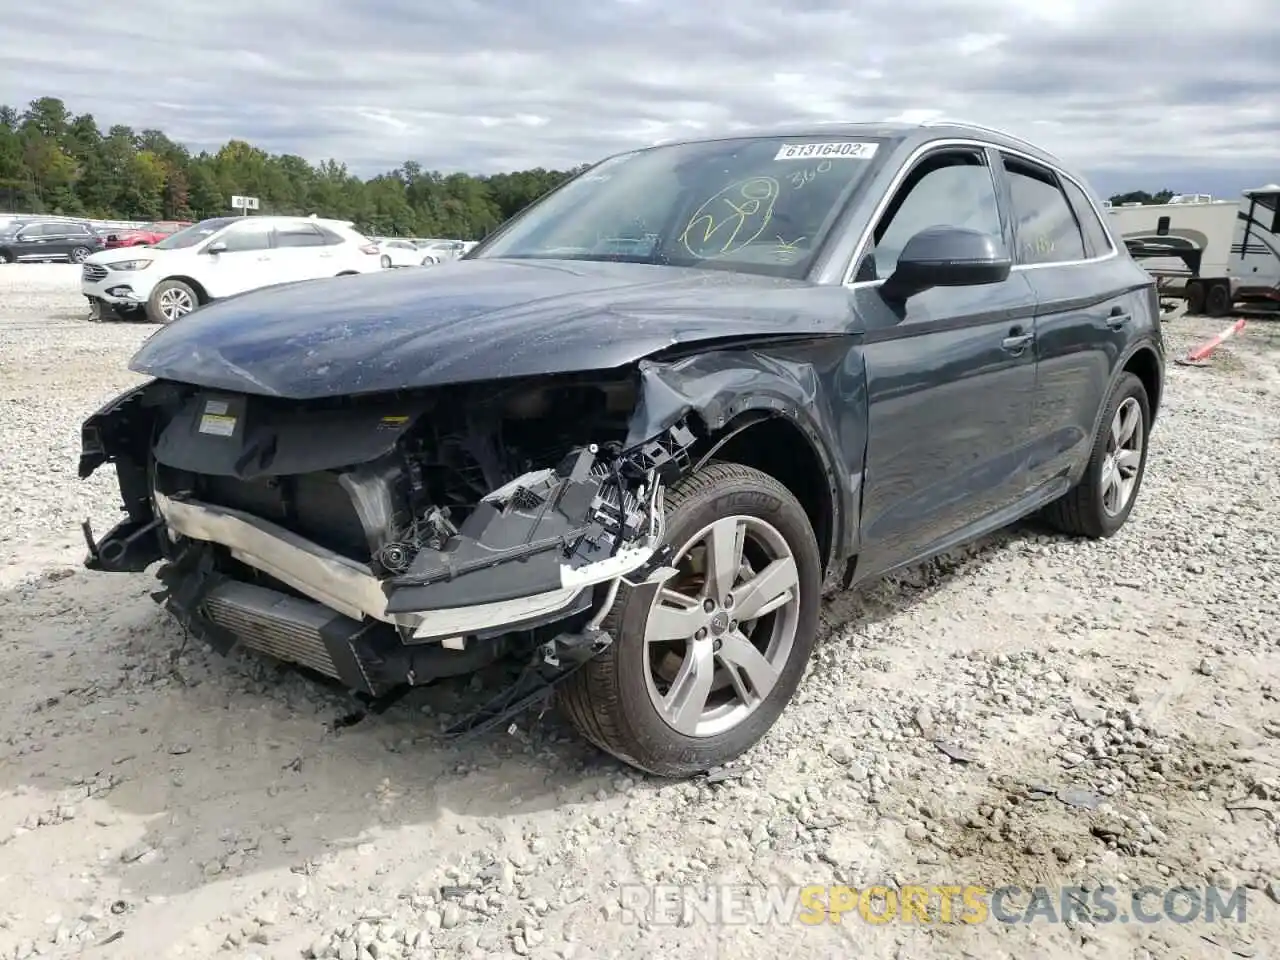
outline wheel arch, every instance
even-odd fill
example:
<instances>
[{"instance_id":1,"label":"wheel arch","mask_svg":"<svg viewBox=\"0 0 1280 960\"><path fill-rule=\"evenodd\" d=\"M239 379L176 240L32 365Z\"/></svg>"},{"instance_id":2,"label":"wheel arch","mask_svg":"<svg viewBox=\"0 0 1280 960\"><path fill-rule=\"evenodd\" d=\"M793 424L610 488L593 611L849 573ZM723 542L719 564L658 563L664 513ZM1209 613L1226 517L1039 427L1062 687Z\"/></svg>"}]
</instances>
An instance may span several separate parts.
<instances>
[{"instance_id":1,"label":"wheel arch","mask_svg":"<svg viewBox=\"0 0 1280 960\"><path fill-rule=\"evenodd\" d=\"M192 277L185 275L172 275L165 277L161 280L157 282L153 289L168 281L175 281L183 283L191 287L195 292L199 301L199 305L205 305L213 299L201 283Z\"/></svg>"},{"instance_id":2,"label":"wheel arch","mask_svg":"<svg viewBox=\"0 0 1280 960\"><path fill-rule=\"evenodd\" d=\"M1131 353L1121 367L1121 372L1133 373L1142 382L1147 394L1151 421L1154 423L1162 400L1163 388L1163 370L1162 365L1154 349L1143 344Z\"/></svg>"},{"instance_id":3,"label":"wheel arch","mask_svg":"<svg viewBox=\"0 0 1280 960\"><path fill-rule=\"evenodd\" d=\"M694 465L694 471L713 461L731 462L756 469L776 479L797 498L809 519L818 544L824 572L830 568L835 552L840 500L829 458L815 432L797 420L776 410L754 409L739 414L721 428L711 433Z\"/></svg>"}]
</instances>

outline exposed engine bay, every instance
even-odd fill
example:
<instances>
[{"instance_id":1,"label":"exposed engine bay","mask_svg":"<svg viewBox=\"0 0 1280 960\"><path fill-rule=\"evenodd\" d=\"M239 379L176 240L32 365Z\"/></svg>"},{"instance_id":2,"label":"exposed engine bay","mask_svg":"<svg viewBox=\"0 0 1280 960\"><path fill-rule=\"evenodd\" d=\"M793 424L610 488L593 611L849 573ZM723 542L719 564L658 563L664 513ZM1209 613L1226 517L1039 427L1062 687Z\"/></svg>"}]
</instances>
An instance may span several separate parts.
<instances>
[{"instance_id":1,"label":"exposed engine bay","mask_svg":"<svg viewBox=\"0 0 1280 960\"><path fill-rule=\"evenodd\" d=\"M523 645L534 650L556 636L598 626L599 592L622 576L641 577L655 567L662 534L664 488L690 468L690 452L699 438L699 425L682 420L642 442L626 445L638 399L635 372L614 377L570 377L436 389L392 396L303 401L218 392L157 380L121 397L85 423L80 476L114 460L128 518L99 542L85 524L91 567L107 570L141 570L162 558L160 599L185 624L221 647L239 643L330 676L369 695L473 670Z\"/></svg>"}]
</instances>

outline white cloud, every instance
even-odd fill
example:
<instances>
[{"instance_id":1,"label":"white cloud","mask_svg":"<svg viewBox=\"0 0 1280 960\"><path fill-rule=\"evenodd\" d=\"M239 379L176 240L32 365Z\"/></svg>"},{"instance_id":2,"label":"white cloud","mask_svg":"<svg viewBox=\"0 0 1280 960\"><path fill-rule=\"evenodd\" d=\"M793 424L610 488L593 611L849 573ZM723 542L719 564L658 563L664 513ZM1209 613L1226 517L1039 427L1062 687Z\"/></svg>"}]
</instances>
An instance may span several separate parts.
<instances>
[{"instance_id":1,"label":"white cloud","mask_svg":"<svg viewBox=\"0 0 1280 960\"><path fill-rule=\"evenodd\" d=\"M334 157L367 175L415 158L429 168L492 171L494 163L566 167L634 144L794 119L956 116L1019 133L1095 173L1150 170L1151 176L1256 180L1280 161L1275 138L1280 129L1280 29L1271 0L1169 0L1155 17L1131 0L867 0L860 4L805 0L784 4L742 0L730 7L673 0L560 0L550 5L512 0L364 0L271 0L132 0L125 4L82 6L71 17L57 7L21 5L0 12L6 55L0 62L0 92L19 106L38 95L60 96L77 112L91 111L100 123L160 128L200 150L234 137L315 160Z\"/></svg>"}]
</instances>

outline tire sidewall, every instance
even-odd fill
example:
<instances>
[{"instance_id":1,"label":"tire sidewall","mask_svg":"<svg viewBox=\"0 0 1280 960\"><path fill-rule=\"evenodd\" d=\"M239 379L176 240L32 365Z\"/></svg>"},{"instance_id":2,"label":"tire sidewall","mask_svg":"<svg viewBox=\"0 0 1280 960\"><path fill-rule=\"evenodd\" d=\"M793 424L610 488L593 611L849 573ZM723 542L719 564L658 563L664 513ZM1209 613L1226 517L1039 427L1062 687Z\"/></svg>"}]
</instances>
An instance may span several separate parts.
<instances>
[{"instance_id":1,"label":"tire sidewall","mask_svg":"<svg viewBox=\"0 0 1280 960\"><path fill-rule=\"evenodd\" d=\"M1141 493L1150 448L1151 432L1151 419L1149 401L1146 391L1140 379L1132 373L1126 373L1117 382L1105 407L1089 464L1083 479L1091 492L1090 503L1104 537L1110 536L1119 530L1126 522ZM1104 510L1100 481L1111 426L1119 406L1130 397L1137 399L1142 416L1143 444L1134 490L1124 508L1113 517Z\"/></svg>"},{"instance_id":2,"label":"tire sidewall","mask_svg":"<svg viewBox=\"0 0 1280 960\"><path fill-rule=\"evenodd\" d=\"M1205 313L1211 317L1218 318L1228 315L1232 306L1229 288L1221 283L1216 283L1207 290L1205 302Z\"/></svg>"},{"instance_id":3,"label":"tire sidewall","mask_svg":"<svg viewBox=\"0 0 1280 960\"><path fill-rule=\"evenodd\" d=\"M159 298L167 290L176 288L184 290L189 294L195 304L194 310L199 308L199 298L194 289L187 284L177 280L164 280L155 286L148 299L146 309L146 316L152 323L163 324L174 322L167 318L159 308Z\"/></svg>"},{"instance_id":4,"label":"tire sidewall","mask_svg":"<svg viewBox=\"0 0 1280 960\"><path fill-rule=\"evenodd\" d=\"M622 723L629 727L632 743L648 755L635 758L640 765L649 766L652 758L660 757L662 765L697 771L722 762L747 750L768 731L791 699L804 673L815 639L820 609L821 561L814 535L804 510L780 485L759 483L753 478L735 477L681 503L668 517L664 541L677 549L706 525L723 517L742 514L769 522L787 541L799 571L800 615L790 656L767 700L737 726L722 734L705 738L686 737L668 726L650 701L646 673L644 632L649 610L643 594L631 591L619 598L614 647L614 675Z\"/></svg>"},{"instance_id":5,"label":"tire sidewall","mask_svg":"<svg viewBox=\"0 0 1280 960\"><path fill-rule=\"evenodd\" d=\"M90 255L91 251L85 247L76 247L71 251L70 258L71 262L77 264L82 264L86 258Z\"/></svg>"}]
</instances>

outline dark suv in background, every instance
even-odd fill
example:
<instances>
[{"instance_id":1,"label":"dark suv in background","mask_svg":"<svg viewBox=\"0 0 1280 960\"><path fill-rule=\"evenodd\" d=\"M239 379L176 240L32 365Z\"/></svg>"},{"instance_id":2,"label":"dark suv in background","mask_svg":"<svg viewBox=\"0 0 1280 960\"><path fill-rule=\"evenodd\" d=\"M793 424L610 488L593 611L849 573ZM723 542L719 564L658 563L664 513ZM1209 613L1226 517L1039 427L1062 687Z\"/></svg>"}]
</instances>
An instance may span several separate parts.
<instances>
[{"instance_id":1,"label":"dark suv in background","mask_svg":"<svg viewBox=\"0 0 1280 960\"><path fill-rule=\"evenodd\" d=\"M105 240L85 222L42 218L17 219L0 226L0 264L21 261L65 260L78 263L91 254L105 248Z\"/></svg>"}]
</instances>

